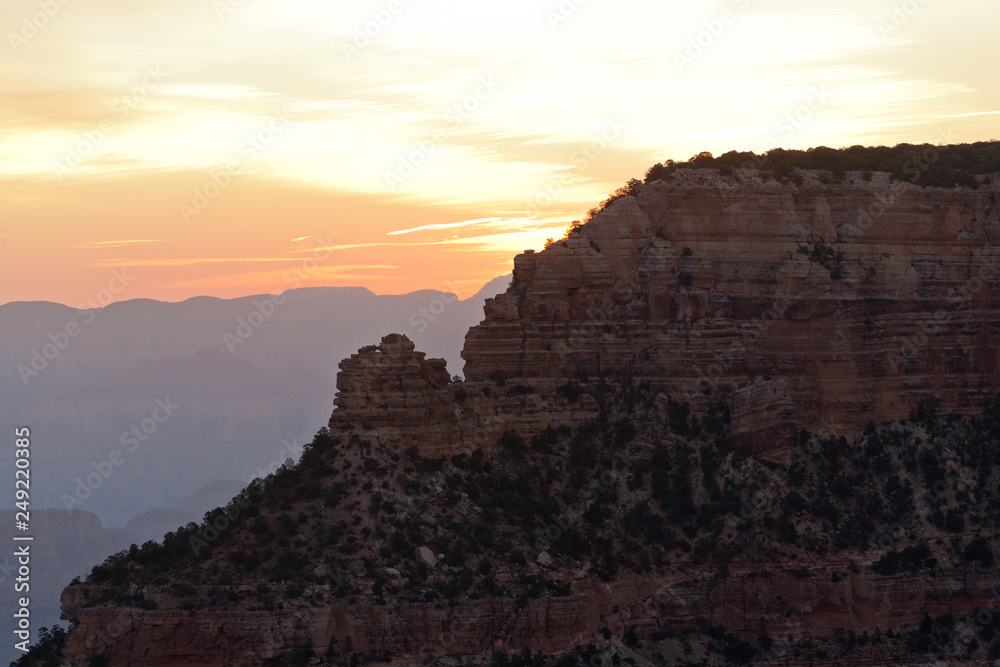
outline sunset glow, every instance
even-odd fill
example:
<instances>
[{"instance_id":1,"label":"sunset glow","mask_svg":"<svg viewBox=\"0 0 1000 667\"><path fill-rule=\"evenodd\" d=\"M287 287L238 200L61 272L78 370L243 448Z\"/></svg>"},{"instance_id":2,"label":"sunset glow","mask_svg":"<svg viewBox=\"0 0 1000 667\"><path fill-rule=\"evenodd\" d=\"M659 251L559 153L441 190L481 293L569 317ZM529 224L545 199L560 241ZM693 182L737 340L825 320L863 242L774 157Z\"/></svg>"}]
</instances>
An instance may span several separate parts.
<instances>
[{"instance_id":1,"label":"sunset glow","mask_svg":"<svg viewBox=\"0 0 1000 667\"><path fill-rule=\"evenodd\" d=\"M98 293L119 269L135 277L116 298L182 299L201 294L229 297L317 285L362 285L382 294L460 286L463 298L510 269L513 253L541 246L623 183L664 158L686 159L697 152L909 143L962 143L997 138L1000 91L995 85L1000 7L994 0L957 0L950 3L855 1L806 8L790 0L508 2L255 0L7 0L0 9L0 105L4 114L0 140L0 301L47 300L75 305Z\"/></svg>"}]
</instances>

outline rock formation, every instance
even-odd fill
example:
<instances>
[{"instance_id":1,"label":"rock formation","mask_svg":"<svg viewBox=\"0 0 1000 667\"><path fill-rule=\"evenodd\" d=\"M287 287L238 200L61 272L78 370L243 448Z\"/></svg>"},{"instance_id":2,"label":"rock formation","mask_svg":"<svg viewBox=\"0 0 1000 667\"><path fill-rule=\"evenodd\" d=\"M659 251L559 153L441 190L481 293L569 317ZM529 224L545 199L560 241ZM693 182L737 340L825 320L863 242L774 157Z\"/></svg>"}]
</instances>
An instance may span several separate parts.
<instances>
[{"instance_id":1,"label":"rock formation","mask_svg":"<svg viewBox=\"0 0 1000 667\"><path fill-rule=\"evenodd\" d=\"M317 477L311 490L277 499L229 544L220 539L214 563L244 562L248 530L263 541L296 511L319 535L344 530L351 515L365 539L337 548L349 561L347 582L330 582L326 564L308 565L307 583L279 607L183 608L176 590L152 579L124 584L129 593L93 582L64 591L63 614L74 624L65 655L75 665L100 652L114 665L272 665L295 650L326 657L342 651L415 660L428 653L469 656L527 648L548 653L604 637L703 630L716 625L752 636L831 639L844 631L914 627L926 615L967 615L996 601L1000 582L989 546L976 545L965 525L991 527L984 503L996 484L981 482L973 495L963 486L975 476L959 454L942 463L936 449L911 432L876 435L848 467L845 439L827 438L792 451L800 428L834 437L931 407L971 415L1000 387L996 338L1000 319L994 282L1000 235L997 179L980 188L931 189L889 184L885 173L850 185L821 184L814 173L800 187L702 175L700 182L655 182L613 203L564 241L516 257L511 287L485 304L485 321L468 331L464 383L451 379L443 360L425 358L404 335L392 334L341 362L328 451L314 458L335 480ZM920 529L894 531L888 545L907 539L925 549L907 574L872 574L875 537L846 533L857 516L884 532L905 513ZM493 467L520 465L550 486L528 516L516 516L515 477L489 477ZM580 556L548 534L571 534L574 524L607 551ZM400 509L424 465L433 500L408 515ZM903 480L872 476L875 463L895 471L908 466L903 441L924 452ZM415 541L450 529L459 559ZM585 490L605 484L607 516L597 499L571 510ZM484 565L495 533L509 544L503 558ZM114 597L157 602L158 609L109 603ZM252 594L267 600L271 584L260 579ZM837 500L812 510L813 491ZM208 577L211 569L192 561L185 572ZM227 592L242 600L252 592L229 582ZM620 482L613 453L629 460ZM583 475L579 490L564 480L573 470ZM503 592L504 585L536 591L522 596ZM852 490L847 471L871 488ZM456 593L445 605L435 586ZM381 595L389 588L399 597L387 605ZM979 479L994 479L987 459ZM689 428L688 407L702 418ZM447 587L467 575L464 589Z\"/></svg>"},{"instance_id":2,"label":"rock formation","mask_svg":"<svg viewBox=\"0 0 1000 667\"><path fill-rule=\"evenodd\" d=\"M442 456L492 447L501 433L511 430L530 434L551 424L572 423L596 415L596 406L593 399L552 411L548 401L532 392L527 394L506 390L493 391L490 383L453 383L442 359L425 359L424 353L415 351L413 342L404 335L390 334L377 346L367 346L341 363L337 382L338 392L329 425L331 429L353 428L363 433L377 433L378 437L396 442L401 449L416 447L424 456ZM537 383L552 388L550 381Z\"/></svg>"},{"instance_id":3,"label":"rock formation","mask_svg":"<svg viewBox=\"0 0 1000 667\"><path fill-rule=\"evenodd\" d=\"M643 186L638 196L618 199L570 236L538 254L529 250L515 258L513 286L485 304L486 320L469 331L463 355L467 380L478 381L500 372L515 382L538 378L625 377L650 380L672 395L687 398L700 392L729 392L761 378L779 378L784 388L773 406L799 426L847 434L871 421L904 417L923 403L963 412L975 409L982 396L999 388L997 295L1000 186L996 178L977 190L927 188L888 182L886 173L870 180L831 186L813 178L802 186L773 184L747 185L730 178L706 177L691 185L659 181ZM761 418L759 398L736 399Z\"/></svg>"},{"instance_id":4,"label":"rock formation","mask_svg":"<svg viewBox=\"0 0 1000 667\"><path fill-rule=\"evenodd\" d=\"M65 590L62 603L78 626L66 656L80 661L96 653L107 653L113 665L225 665L229 667L259 667L287 653L290 646L306 647L321 655L331 644L374 656L476 655L498 650L519 651L526 647L545 653L566 650L606 628L619 637L630 627L642 638L661 632L693 632L711 625L723 625L727 630L787 638L834 639L837 629L894 629L917 626L924 614L969 615L994 603L1000 586L1000 573L971 575L963 570L928 578L849 575L837 584L829 581L826 567L804 576L787 573L741 573L706 590L695 582L672 582L654 578L624 577L610 586L585 581L571 597L530 600L525 607L516 600L465 601L452 608L420 603L385 606L335 604L294 609L286 612L148 610L81 606L90 590L74 586Z\"/></svg>"},{"instance_id":5,"label":"rock formation","mask_svg":"<svg viewBox=\"0 0 1000 667\"><path fill-rule=\"evenodd\" d=\"M334 428L355 424L363 427L377 425L389 429L385 434L399 442L404 448L410 442L423 442L443 439L442 422L450 421L453 397L447 386L451 382L444 359L425 359L425 353L415 351L413 342L403 335L393 334L383 338L381 344L368 346L341 362L337 380L338 394L330 424Z\"/></svg>"}]
</instances>

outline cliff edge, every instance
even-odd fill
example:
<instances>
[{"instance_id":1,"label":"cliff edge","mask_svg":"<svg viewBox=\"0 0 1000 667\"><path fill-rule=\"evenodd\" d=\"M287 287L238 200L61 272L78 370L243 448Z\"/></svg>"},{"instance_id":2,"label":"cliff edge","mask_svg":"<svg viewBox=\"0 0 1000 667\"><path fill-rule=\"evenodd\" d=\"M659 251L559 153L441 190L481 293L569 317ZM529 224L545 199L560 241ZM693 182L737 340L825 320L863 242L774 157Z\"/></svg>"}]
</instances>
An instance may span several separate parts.
<instances>
[{"instance_id":1,"label":"cliff edge","mask_svg":"<svg viewBox=\"0 0 1000 667\"><path fill-rule=\"evenodd\" d=\"M981 188L926 188L890 181L886 173L844 184L824 184L813 174L812 183L755 185L707 173L683 183L658 181L642 185L636 197L618 198L588 222L542 252L526 252L515 257L513 285L485 305L486 320L469 331L463 353L467 380L478 381L500 372L511 382L542 378L626 378L648 380L672 396L688 398L703 392L729 393L766 377L781 381L776 401L791 401L794 425L837 434L851 434L868 423L905 417L924 404L969 414L998 388L998 259L1000 180L994 176Z\"/></svg>"},{"instance_id":2,"label":"cliff edge","mask_svg":"<svg viewBox=\"0 0 1000 667\"><path fill-rule=\"evenodd\" d=\"M484 321L467 333L465 381L450 377L443 360L427 359L407 337L394 333L341 362L333 416L296 463L253 483L229 504L151 544L116 555L63 593L63 616L72 624L65 652L68 665L83 665L96 656L110 665L237 665L403 663L474 660L502 667L539 667L605 658L640 666L701 659L706 664L876 664L933 661L938 654L979 662L1000 651L996 557L1000 484L996 271L1000 179L981 175L976 187L926 188L892 182L887 174L850 174L838 184L815 171L785 184L744 171L728 176L700 170L636 187L543 251L520 254L507 292L487 301Z\"/></svg>"}]
</instances>

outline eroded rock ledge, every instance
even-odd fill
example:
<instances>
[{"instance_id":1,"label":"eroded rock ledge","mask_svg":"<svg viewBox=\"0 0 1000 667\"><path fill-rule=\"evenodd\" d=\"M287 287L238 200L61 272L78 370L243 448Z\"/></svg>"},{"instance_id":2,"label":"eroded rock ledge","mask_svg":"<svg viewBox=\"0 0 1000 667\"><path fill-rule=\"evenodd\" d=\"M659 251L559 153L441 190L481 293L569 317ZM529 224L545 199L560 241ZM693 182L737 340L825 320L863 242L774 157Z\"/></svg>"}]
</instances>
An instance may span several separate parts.
<instances>
[{"instance_id":1,"label":"eroded rock ledge","mask_svg":"<svg viewBox=\"0 0 1000 667\"><path fill-rule=\"evenodd\" d=\"M503 432L511 431L529 435L550 425L579 423L595 416L598 410L596 402L589 395L574 403L556 400L551 394L555 381L540 379L522 388L500 387L490 380L476 383L452 382L443 359L426 359L423 352L415 351L413 342L401 334L391 334L383 338L380 345L363 348L340 364L334 410L329 425L332 430L352 429L394 442L402 449L416 447L422 455L434 457L491 448Z\"/></svg>"},{"instance_id":2,"label":"eroded rock ledge","mask_svg":"<svg viewBox=\"0 0 1000 667\"><path fill-rule=\"evenodd\" d=\"M230 667L260 667L298 647L323 655L330 645L373 656L478 655L498 650L517 652L526 647L546 653L567 649L607 628L618 637L630 627L642 638L664 631L685 632L720 624L730 631L797 639L803 637L833 639L836 629L894 629L917 626L924 614L964 616L991 604L1000 588L1000 576L995 573L971 574L965 570L943 572L933 578L851 575L833 584L827 574L845 563L833 561L806 574L737 572L706 587L700 579L672 582L652 577L625 577L609 585L582 581L580 593L567 597L532 600L523 605L516 600L465 601L452 607L442 604L406 604L391 607L341 604L293 607L278 612L149 610L83 606L83 595L100 593L92 588L70 587L63 593L63 607L78 626L67 648L66 657L82 665L92 654L104 652L112 665L226 665Z\"/></svg>"},{"instance_id":3,"label":"eroded rock ledge","mask_svg":"<svg viewBox=\"0 0 1000 667\"><path fill-rule=\"evenodd\" d=\"M888 174L877 174L870 181L846 185L742 185L729 178L704 176L700 185L677 185L659 181L643 186L638 197L619 198L577 232L539 253L530 251L515 257L513 285L486 305L486 320L469 331L463 355L467 380L480 381L497 372L516 382L538 378L623 377L651 380L675 397L693 397L702 392L726 393L765 377L781 379L783 395L775 395L775 405L793 406L794 425L834 433L850 433L870 422L905 417L922 404L936 404L948 410L971 412L1000 384L996 340L1000 330L997 294L1000 181L996 176L978 190L923 188L888 181Z\"/></svg>"}]
</instances>

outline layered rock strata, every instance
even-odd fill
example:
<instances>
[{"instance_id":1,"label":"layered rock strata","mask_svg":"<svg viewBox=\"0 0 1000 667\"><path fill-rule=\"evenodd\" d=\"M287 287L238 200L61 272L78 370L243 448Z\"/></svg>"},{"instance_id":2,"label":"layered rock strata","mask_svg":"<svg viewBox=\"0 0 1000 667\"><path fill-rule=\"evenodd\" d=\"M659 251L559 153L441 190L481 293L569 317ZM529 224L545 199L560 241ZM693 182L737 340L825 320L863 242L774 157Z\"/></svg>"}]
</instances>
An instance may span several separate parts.
<instances>
[{"instance_id":1,"label":"layered rock strata","mask_svg":"<svg viewBox=\"0 0 1000 667\"><path fill-rule=\"evenodd\" d=\"M624 377L653 380L678 399L704 392L728 392L763 377L782 379L786 393L774 397L779 412L794 404L794 425L845 434L871 421L904 417L923 403L963 412L974 410L983 395L998 388L998 258L1000 188L995 177L978 190L922 188L908 184L889 184L884 173L869 181L846 185L742 185L733 179L717 177L695 185L675 185L660 181L643 186L638 196L615 201L575 233L539 253L528 251L515 258L513 286L485 304L486 320L469 331L463 355L467 380L480 381L500 371L509 379Z\"/></svg>"},{"instance_id":2,"label":"layered rock strata","mask_svg":"<svg viewBox=\"0 0 1000 667\"><path fill-rule=\"evenodd\" d=\"M564 401L554 403L550 395L556 384L550 379L537 379L530 385L498 387L494 382L465 383L451 381L443 359L427 359L404 334L389 334L376 346L368 346L341 363L337 382L338 392L329 425L331 429L357 429L359 433L373 435L395 442L402 449L416 447L423 456L437 457L493 447L502 433L513 430L527 436L550 425L579 423L598 414L593 397L585 396L574 404Z\"/></svg>"},{"instance_id":3,"label":"layered rock strata","mask_svg":"<svg viewBox=\"0 0 1000 667\"><path fill-rule=\"evenodd\" d=\"M620 198L574 234L539 253L526 252L515 259L514 280L507 292L487 302L484 321L469 332L464 351L466 382L453 382L442 360L426 359L405 336L391 335L342 362L331 427L439 457L493 447L507 430L529 436L548 426L579 425L600 411L594 395L572 389L602 381L649 382L666 423L678 399L703 412L725 403L736 442L754 452L771 454L785 450L798 428L847 434L872 421L891 420L928 405L969 413L998 386L996 267L1000 229L997 180L978 190L891 186L878 174L871 182L845 185L745 185L722 177L691 185L648 184L636 198ZM991 604L1000 590L996 570L938 570L932 575L884 577L850 573L833 582L828 574L845 562L818 562L804 574L777 563L775 573L697 571L687 580L621 574L608 584L587 573L574 580L571 595L522 601L502 598L383 605L350 605L319 586L324 604L293 603L278 611L145 609L88 604L88 597L101 597L100 586L72 586L63 593L63 612L74 625L65 655L74 664L104 652L112 665L266 665L299 647L321 655L331 647L381 657L487 653L495 649L553 652L571 647L607 627L617 636L633 626L639 636L722 625L730 632L768 633L778 637L832 637L836 629L913 628L925 613L965 615ZM170 596L146 589L134 592L156 599ZM552 571L553 579L573 578L573 572Z\"/></svg>"},{"instance_id":4,"label":"layered rock strata","mask_svg":"<svg viewBox=\"0 0 1000 667\"><path fill-rule=\"evenodd\" d=\"M824 566L808 574L740 572L706 587L701 580L668 582L655 578L625 577L613 583L578 582L580 591L572 596L532 600L523 605L512 599L467 600L451 607L438 603L409 603L390 607L355 605L300 606L277 612L235 610L198 612L85 607L85 595L100 593L93 587L69 587L63 594L64 611L78 624L65 651L67 659L83 664L94 653L105 653L111 665L226 665L230 667L261 667L299 647L323 655L331 646L377 657L487 654L495 650L519 651L526 647L545 654L569 648L607 628L618 637L632 627L640 638L664 631L685 632L720 624L732 632L750 632L784 638L833 638L837 630L897 629L917 626L924 614L963 616L990 605L1000 588L1000 576L995 573L971 574L967 571L947 571L931 579L899 576L849 575L835 584L824 575L830 570Z\"/></svg>"}]
</instances>

